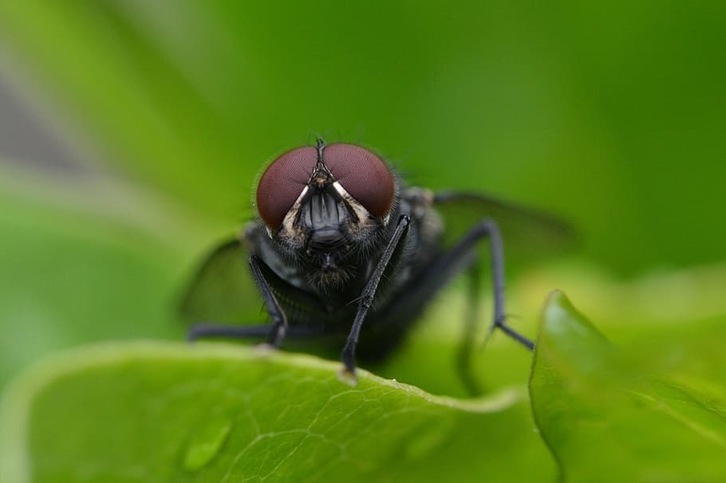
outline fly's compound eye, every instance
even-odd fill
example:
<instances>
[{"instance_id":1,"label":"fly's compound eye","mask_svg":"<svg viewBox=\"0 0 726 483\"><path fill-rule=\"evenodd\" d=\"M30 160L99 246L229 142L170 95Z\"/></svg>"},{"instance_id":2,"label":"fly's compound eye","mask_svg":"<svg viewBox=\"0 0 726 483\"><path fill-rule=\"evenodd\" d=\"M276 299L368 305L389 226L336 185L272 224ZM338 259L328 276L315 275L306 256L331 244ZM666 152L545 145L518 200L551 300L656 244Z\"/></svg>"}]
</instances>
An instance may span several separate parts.
<instances>
[{"instance_id":1,"label":"fly's compound eye","mask_svg":"<svg viewBox=\"0 0 726 483\"><path fill-rule=\"evenodd\" d=\"M377 218L384 218L389 212L393 203L395 191L395 184L393 175L384 161L372 152L359 146L348 144L333 144L326 147L323 152L323 160L330 171L343 188L373 216Z\"/></svg>"},{"instance_id":2,"label":"fly's compound eye","mask_svg":"<svg viewBox=\"0 0 726 483\"><path fill-rule=\"evenodd\" d=\"M315 147L302 147L290 151L277 158L265 171L260 179L256 195L257 209L262 220L270 229L277 230L282 224L285 217L307 185L317 162L317 152Z\"/></svg>"}]
</instances>

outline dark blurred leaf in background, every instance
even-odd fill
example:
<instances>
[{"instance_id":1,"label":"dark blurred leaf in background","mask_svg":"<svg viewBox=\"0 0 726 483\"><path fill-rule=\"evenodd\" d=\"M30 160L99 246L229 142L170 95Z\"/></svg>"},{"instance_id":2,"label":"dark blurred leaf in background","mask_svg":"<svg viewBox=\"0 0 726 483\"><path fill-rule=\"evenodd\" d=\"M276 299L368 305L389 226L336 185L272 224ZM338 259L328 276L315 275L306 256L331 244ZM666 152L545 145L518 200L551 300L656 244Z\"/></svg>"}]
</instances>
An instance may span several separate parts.
<instances>
[{"instance_id":1,"label":"dark blurred leaf in background","mask_svg":"<svg viewBox=\"0 0 726 483\"><path fill-rule=\"evenodd\" d=\"M0 7L1 37L7 75L51 115L48 120L103 169L175 196L204 217L235 217L248 208L252 180L263 164L286 148L310 142L316 134L370 145L385 155L416 183L436 187L478 188L566 214L585 234L585 256L629 276L659 266L673 267L724 259L723 229L709 211L725 201L719 181L726 179L724 123L726 67L723 52L725 7L721 1L689 3L651 0L633 5L624 1L589 7L575 2L522 6L503 1L450 4L443 12L436 3L368 3L341 8L334 3L156 2L94 2L84 6L53 2L4 2Z\"/></svg>"}]
</instances>

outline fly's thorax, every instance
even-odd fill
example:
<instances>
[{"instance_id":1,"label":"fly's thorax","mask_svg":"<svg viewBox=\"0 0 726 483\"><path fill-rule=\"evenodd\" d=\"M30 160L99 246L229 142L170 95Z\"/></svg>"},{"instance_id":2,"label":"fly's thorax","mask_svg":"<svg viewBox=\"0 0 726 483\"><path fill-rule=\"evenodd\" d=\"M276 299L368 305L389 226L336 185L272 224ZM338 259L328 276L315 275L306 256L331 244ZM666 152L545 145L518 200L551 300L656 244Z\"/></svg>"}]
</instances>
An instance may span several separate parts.
<instances>
[{"instance_id":1,"label":"fly's thorax","mask_svg":"<svg viewBox=\"0 0 726 483\"><path fill-rule=\"evenodd\" d=\"M417 187L406 187L402 192L400 198L401 209L409 214L417 227L418 237L418 242L422 247L423 250L435 250L440 246L444 230L444 224L440 215L434 206L434 195L432 191L428 189Z\"/></svg>"}]
</instances>

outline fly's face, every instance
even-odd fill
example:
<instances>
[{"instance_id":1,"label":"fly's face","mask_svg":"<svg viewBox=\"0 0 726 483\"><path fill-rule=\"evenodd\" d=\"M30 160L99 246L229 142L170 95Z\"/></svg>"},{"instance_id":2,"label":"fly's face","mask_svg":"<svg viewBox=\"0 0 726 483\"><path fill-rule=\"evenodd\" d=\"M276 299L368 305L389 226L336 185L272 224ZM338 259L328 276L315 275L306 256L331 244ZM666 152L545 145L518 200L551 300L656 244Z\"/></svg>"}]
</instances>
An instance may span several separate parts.
<instances>
[{"instance_id":1,"label":"fly's face","mask_svg":"<svg viewBox=\"0 0 726 483\"><path fill-rule=\"evenodd\" d=\"M393 209L396 204L398 188L396 178L383 160L373 153L359 146L348 144L325 145L319 142L316 147L303 147L287 152L275 160L262 175L257 192L257 206L260 217L272 241L291 257L317 271L323 285L328 279L331 283L345 281L350 275L350 265L357 256L369 252L372 246L381 243Z\"/></svg>"}]
</instances>

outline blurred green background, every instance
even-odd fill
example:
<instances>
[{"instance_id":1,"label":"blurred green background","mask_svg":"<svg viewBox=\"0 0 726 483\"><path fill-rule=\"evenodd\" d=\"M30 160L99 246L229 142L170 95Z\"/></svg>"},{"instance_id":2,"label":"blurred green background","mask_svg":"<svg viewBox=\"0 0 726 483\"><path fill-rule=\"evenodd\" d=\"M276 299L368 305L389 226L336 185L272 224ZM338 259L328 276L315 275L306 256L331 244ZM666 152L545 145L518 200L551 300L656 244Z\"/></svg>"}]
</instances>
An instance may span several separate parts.
<instances>
[{"instance_id":1,"label":"blurred green background","mask_svg":"<svg viewBox=\"0 0 726 483\"><path fill-rule=\"evenodd\" d=\"M385 156L412 183L435 188L475 189L551 211L570 221L579 234L580 250L568 260L618 281L721 263L726 257L726 225L718 214L726 204L726 55L726 3L720 1L560 2L319 2L143 1L70 2L1 0L0 5L0 55L4 96L0 141L0 384L40 354L94 340L184 336L173 315L174 300L199 255L250 217L254 181L261 168L283 150L313 142L315 137L366 144ZM588 281L571 277L556 286L577 288ZM718 269L710 287L717 291L725 273ZM648 300L672 298L673 290Z\"/></svg>"}]
</instances>

